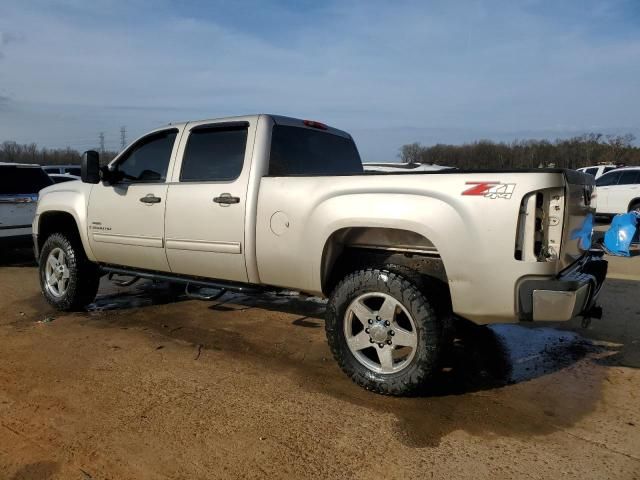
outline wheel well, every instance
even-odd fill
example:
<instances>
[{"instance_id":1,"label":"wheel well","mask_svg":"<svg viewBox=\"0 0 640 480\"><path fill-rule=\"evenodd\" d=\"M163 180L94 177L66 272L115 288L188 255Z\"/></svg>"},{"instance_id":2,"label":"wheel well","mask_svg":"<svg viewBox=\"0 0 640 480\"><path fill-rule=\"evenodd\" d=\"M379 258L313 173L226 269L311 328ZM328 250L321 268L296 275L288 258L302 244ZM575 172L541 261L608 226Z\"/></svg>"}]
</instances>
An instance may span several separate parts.
<instances>
[{"instance_id":1,"label":"wheel well","mask_svg":"<svg viewBox=\"0 0 640 480\"><path fill-rule=\"evenodd\" d=\"M48 237L54 233L66 233L76 235L79 239L79 231L74 217L70 213L54 211L41 214L38 225L38 246L40 250Z\"/></svg>"},{"instance_id":2,"label":"wheel well","mask_svg":"<svg viewBox=\"0 0 640 480\"><path fill-rule=\"evenodd\" d=\"M630 201L628 206L627 211L630 211L632 206L635 204L640 204L640 196L639 198L635 198Z\"/></svg>"},{"instance_id":3,"label":"wheel well","mask_svg":"<svg viewBox=\"0 0 640 480\"><path fill-rule=\"evenodd\" d=\"M322 291L327 296L342 278L349 273L364 268L394 265L398 267L399 272L419 277L426 281L437 282L448 289L448 280L444 266L435 246L428 238L411 231L391 228L369 227L352 227L336 231L328 239L323 250L322 267Z\"/></svg>"}]
</instances>

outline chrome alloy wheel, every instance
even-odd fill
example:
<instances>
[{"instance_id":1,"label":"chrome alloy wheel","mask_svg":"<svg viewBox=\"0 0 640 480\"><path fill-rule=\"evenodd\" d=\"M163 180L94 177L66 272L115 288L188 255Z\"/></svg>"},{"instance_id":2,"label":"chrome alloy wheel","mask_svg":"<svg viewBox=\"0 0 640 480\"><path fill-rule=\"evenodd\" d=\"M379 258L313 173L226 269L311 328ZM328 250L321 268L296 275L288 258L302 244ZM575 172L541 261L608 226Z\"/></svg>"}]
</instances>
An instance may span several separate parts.
<instances>
[{"instance_id":1,"label":"chrome alloy wheel","mask_svg":"<svg viewBox=\"0 0 640 480\"><path fill-rule=\"evenodd\" d=\"M50 253L47 259L45 267L45 287L50 294L55 297L62 297L67 291L70 276L67 262L67 258L64 252L61 248L54 248Z\"/></svg>"},{"instance_id":2,"label":"chrome alloy wheel","mask_svg":"<svg viewBox=\"0 0 640 480\"><path fill-rule=\"evenodd\" d=\"M415 321L404 306L392 296L381 292L364 293L354 299L346 310L344 320L344 333L347 344L351 352L360 363L374 372L386 374L399 372L409 365L416 352L418 337Z\"/></svg>"}]
</instances>

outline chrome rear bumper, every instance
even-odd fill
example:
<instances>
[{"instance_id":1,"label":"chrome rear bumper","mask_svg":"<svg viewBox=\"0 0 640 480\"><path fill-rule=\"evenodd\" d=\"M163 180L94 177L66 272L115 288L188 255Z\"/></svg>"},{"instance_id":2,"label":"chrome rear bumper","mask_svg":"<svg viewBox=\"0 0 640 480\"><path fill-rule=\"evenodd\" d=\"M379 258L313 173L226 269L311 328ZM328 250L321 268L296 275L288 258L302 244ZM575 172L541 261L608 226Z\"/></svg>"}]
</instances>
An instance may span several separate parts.
<instances>
[{"instance_id":1,"label":"chrome rear bumper","mask_svg":"<svg viewBox=\"0 0 640 480\"><path fill-rule=\"evenodd\" d=\"M519 287L519 319L526 321L565 321L588 312L595 304L606 276L608 263L604 260L602 251L593 250L554 279L529 279L522 282Z\"/></svg>"}]
</instances>

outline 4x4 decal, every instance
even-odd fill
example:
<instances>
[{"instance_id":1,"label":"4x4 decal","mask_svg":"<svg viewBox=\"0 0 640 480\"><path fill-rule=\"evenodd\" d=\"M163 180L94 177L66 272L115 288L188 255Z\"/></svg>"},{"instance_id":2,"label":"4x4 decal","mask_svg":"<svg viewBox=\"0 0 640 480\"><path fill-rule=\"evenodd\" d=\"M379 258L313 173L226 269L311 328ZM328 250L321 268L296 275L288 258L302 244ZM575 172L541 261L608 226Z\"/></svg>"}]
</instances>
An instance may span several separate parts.
<instances>
[{"instance_id":1,"label":"4x4 decal","mask_svg":"<svg viewBox=\"0 0 640 480\"><path fill-rule=\"evenodd\" d=\"M484 181L482 182L466 182L466 185L472 185L471 187L463 191L461 195L478 196L483 196L492 199L500 198L509 199L512 197L516 184L514 183L502 183L498 181Z\"/></svg>"}]
</instances>

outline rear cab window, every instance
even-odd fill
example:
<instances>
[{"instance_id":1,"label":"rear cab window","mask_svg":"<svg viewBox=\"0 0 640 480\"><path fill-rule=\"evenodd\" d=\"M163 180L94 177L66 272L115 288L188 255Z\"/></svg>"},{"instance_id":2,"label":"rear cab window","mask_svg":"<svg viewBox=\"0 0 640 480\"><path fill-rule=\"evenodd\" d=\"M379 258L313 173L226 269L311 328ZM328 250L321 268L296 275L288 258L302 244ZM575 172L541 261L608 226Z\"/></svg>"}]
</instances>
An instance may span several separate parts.
<instances>
[{"instance_id":1,"label":"rear cab window","mask_svg":"<svg viewBox=\"0 0 640 480\"><path fill-rule=\"evenodd\" d=\"M269 165L269 176L301 176L328 175L337 176L342 175L363 174L363 168L361 160L355 144L351 138L319 129L277 124L273 125Z\"/></svg>"}]
</instances>

